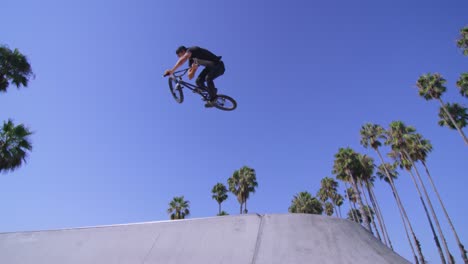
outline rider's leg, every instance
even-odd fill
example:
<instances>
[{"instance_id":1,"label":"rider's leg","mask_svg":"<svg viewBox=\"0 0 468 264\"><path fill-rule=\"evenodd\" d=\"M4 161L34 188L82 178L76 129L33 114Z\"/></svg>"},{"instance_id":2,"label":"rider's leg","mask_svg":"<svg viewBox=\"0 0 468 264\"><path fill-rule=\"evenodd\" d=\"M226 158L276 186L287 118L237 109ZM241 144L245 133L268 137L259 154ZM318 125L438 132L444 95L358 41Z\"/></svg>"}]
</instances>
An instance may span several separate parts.
<instances>
[{"instance_id":1,"label":"rider's leg","mask_svg":"<svg viewBox=\"0 0 468 264\"><path fill-rule=\"evenodd\" d=\"M197 86L202 88L206 88L204 82L205 84L205 80L208 73L209 72L207 68L204 68L200 73L197 78L196 81Z\"/></svg>"},{"instance_id":2,"label":"rider's leg","mask_svg":"<svg viewBox=\"0 0 468 264\"><path fill-rule=\"evenodd\" d=\"M210 98L213 99L215 98L217 93L217 89L215 87L214 82L213 80L220 76L224 74L225 70L223 61L222 63L221 61L217 66L208 68L210 69L206 76L207 88L208 91L210 95Z\"/></svg>"}]
</instances>

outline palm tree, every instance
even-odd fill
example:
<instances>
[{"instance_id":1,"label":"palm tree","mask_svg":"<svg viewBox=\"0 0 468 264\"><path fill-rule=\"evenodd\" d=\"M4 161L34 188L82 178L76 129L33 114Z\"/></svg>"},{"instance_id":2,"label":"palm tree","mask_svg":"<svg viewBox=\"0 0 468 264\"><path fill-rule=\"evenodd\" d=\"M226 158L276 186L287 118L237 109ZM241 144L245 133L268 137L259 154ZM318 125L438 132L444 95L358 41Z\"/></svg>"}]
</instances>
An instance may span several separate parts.
<instances>
[{"instance_id":1,"label":"palm tree","mask_svg":"<svg viewBox=\"0 0 468 264\"><path fill-rule=\"evenodd\" d=\"M232 176L228 180L229 190L236 196L238 201L240 205L240 214L248 212L247 207L247 201L250 196L250 193L254 193L255 189L258 185L256 178L256 173L254 169L245 166L240 169L235 171ZM244 203L245 205L244 211L243 208Z\"/></svg>"},{"instance_id":2,"label":"palm tree","mask_svg":"<svg viewBox=\"0 0 468 264\"><path fill-rule=\"evenodd\" d=\"M425 186L421 178L417 168L414 163L414 155L409 154L417 151L416 146L413 142L415 142L415 128L410 126L406 126L403 122L399 121L395 122L391 122L388 134L389 139L388 142L391 146L392 150L392 154L399 156L398 161L402 163L406 168L411 167L415 170L420 186L421 186L430 210L432 217L434 220L446 254L448 259L448 263L452 263L452 259L446 242L445 237L440 226L438 219L433 207ZM418 185L414 179L416 187Z\"/></svg>"},{"instance_id":3,"label":"palm tree","mask_svg":"<svg viewBox=\"0 0 468 264\"><path fill-rule=\"evenodd\" d=\"M463 259L465 263L468 263L468 258L466 254L467 253L463 245L460 240L453 224L444 204L436 186L427 166L426 160L428 153L432 151L432 145L429 140L424 139L421 134L415 134L415 141L412 143L417 145L414 149L413 154L416 160L420 161L424 167L428 178L441 206L454 235L456 240Z\"/></svg>"},{"instance_id":4,"label":"palm tree","mask_svg":"<svg viewBox=\"0 0 468 264\"><path fill-rule=\"evenodd\" d=\"M0 92L6 92L10 82L18 88L22 86L27 87L29 79L33 75L31 67L26 57L17 50L19 49L12 50L5 46L0 46Z\"/></svg>"},{"instance_id":5,"label":"palm tree","mask_svg":"<svg viewBox=\"0 0 468 264\"><path fill-rule=\"evenodd\" d=\"M355 222L361 224L363 223L363 218L361 213L360 210L354 209L350 209L347 216L348 220L354 221ZM372 215L374 212L370 207L366 206L365 205L366 219L367 217L368 221L372 221L373 218ZM357 216L356 218L354 217Z\"/></svg>"},{"instance_id":6,"label":"palm tree","mask_svg":"<svg viewBox=\"0 0 468 264\"><path fill-rule=\"evenodd\" d=\"M361 145L366 148L371 147L376 150L381 146L381 142L379 140L382 136L384 131L382 127L375 124L367 123L361 127L360 133L361 137L360 141ZM372 176L372 171L368 178L366 178L364 182L366 186L372 204L373 204L385 241L388 246L393 249L386 227L383 216L379 207L377 199L373 191L373 183L375 176Z\"/></svg>"},{"instance_id":7,"label":"palm tree","mask_svg":"<svg viewBox=\"0 0 468 264\"><path fill-rule=\"evenodd\" d=\"M333 167L333 173L337 175L337 179L349 182L351 186L356 194L357 201L359 205L359 210L361 211L361 215L365 215L364 209L364 205L361 198L357 183L359 175L360 164L358 158L358 154L348 147L349 148L340 148L338 153L335 155L335 159ZM363 223L364 227L371 232L370 222L366 220L368 218L364 218Z\"/></svg>"},{"instance_id":8,"label":"palm tree","mask_svg":"<svg viewBox=\"0 0 468 264\"><path fill-rule=\"evenodd\" d=\"M462 106L457 103L452 103L454 104L446 103L445 108L450 113L449 117L441 106L438 114L440 119L438 123L440 126L444 126L448 127L452 129L463 128L467 126L468 121L468 117L467 108L466 108ZM454 121L456 125L452 123L450 118L451 117L452 117L453 122Z\"/></svg>"},{"instance_id":9,"label":"palm tree","mask_svg":"<svg viewBox=\"0 0 468 264\"><path fill-rule=\"evenodd\" d=\"M245 166L243 169L245 171L241 174L243 174L246 180L245 181L247 186L246 187L247 192L245 194L245 198L244 205L245 203L244 213L248 213L247 204L248 199L250 198L250 194L253 193L251 194L255 193L257 186L258 188L258 183L256 177L256 173L254 169L250 168Z\"/></svg>"},{"instance_id":10,"label":"palm tree","mask_svg":"<svg viewBox=\"0 0 468 264\"><path fill-rule=\"evenodd\" d=\"M221 214L221 205L228 197L227 193L228 191L225 185L221 183L217 183L212 189L212 199L216 200L219 206L218 215Z\"/></svg>"},{"instance_id":11,"label":"palm tree","mask_svg":"<svg viewBox=\"0 0 468 264\"><path fill-rule=\"evenodd\" d=\"M387 141L386 131L380 125L367 123L363 126L360 131L361 135L361 144L366 148L370 147L375 150L378 155L383 165L385 162L379 148L382 144L379 140L383 140ZM400 212L403 224L406 232L407 232L407 225L417 248L419 259L421 263L425 263L424 256L423 256L419 241L415 234L412 226L394 183L393 178L390 173L387 166L382 166L383 171L387 180L390 185ZM407 235L410 246L413 250L413 253L415 253L409 235ZM416 263L419 263L418 258L416 258L416 254L414 254Z\"/></svg>"},{"instance_id":12,"label":"palm tree","mask_svg":"<svg viewBox=\"0 0 468 264\"><path fill-rule=\"evenodd\" d=\"M337 192L338 184L333 178L326 177L321 180L321 186L318 192L318 198L324 203L330 199L333 202L332 205L336 214L338 215L338 211L334 202L333 198L337 196Z\"/></svg>"},{"instance_id":13,"label":"palm tree","mask_svg":"<svg viewBox=\"0 0 468 264\"><path fill-rule=\"evenodd\" d=\"M320 202L316 197L312 197L310 193L306 191L299 193L295 195L288 210L289 210L290 213L295 213L316 214L322 214L323 210L322 204Z\"/></svg>"},{"instance_id":14,"label":"palm tree","mask_svg":"<svg viewBox=\"0 0 468 264\"><path fill-rule=\"evenodd\" d=\"M460 30L460 35L457 41L457 46L462 50L464 55L468 56L468 26L466 26Z\"/></svg>"},{"instance_id":15,"label":"palm tree","mask_svg":"<svg viewBox=\"0 0 468 264\"><path fill-rule=\"evenodd\" d=\"M226 213L228 212L222 211L216 216L225 216L230 214Z\"/></svg>"},{"instance_id":16,"label":"palm tree","mask_svg":"<svg viewBox=\"0 0 468 264\"><path fill-rule=\"evenodd\" d=\"M335 211L336 213L334 206L334 205L332 202L328 202L328 201L324 203L324 210L327 216L332 216Z\"/></svg>"},{"instance_id":17,"label":"palm tree","mask_svg":"<svg viewBox=\"0 0 468 264\"><path fill-rule=\"evenodd\" d=\"M446 115L452 124L458 131L467 145L468 145L468 140L464 133L458 125L444 103L441 98L442 94L446 91L446 87L444 85L446 81L441 75L437 73L433 74L428 73L427 75L422 75L418 80L416 84L419 90L419 95L426 99L426 100L437 99Z\"/></svg>"},{"instance_id":18,"label":"palm tree","mask_svg":"<svg viewBox=\"0 0 468 264\"><path fill-rule=\"evenodd\" d=\"M356 210L350 212L353 213L357 210L355 206L355 205L357 202L356 194L353 189L354 188L348 187L347 186L346 182L345 184L346 188L345 193L345 197L348 198L349 206L350 208ZM358 216L356 215L353 215L354 219L357 223Z\"/></svg>"},{"instance_id":19,"label":"palm tree","mask_svg":"<svg viewBox=\"0 0 468 264\"><path fill-rule=\"evenodd\" d=\"M358 154L358 159L360 163L358 186L359 187L363 195L366 208L371 208L375 213L375 209L370 207L369 201L368 201L364 187L364 184L372 178L372 175L374 171L375 163L374 165L374 160L370 157L366 155L364 155ZM372 214L367 214L372 218L370 222L376 231L377 238L381 241L383 241L381 237L374 219L374 213ZM386 238L383 243L387 244ZM382 231L383 233L383 229L381 224L380 226ZM380 220L379 223L380 225Z\"/></svg>"},{"instance_id":20,"label":"palm tree","mask_svg":"<svg viewBox=\"0 0 468 264\"><path fill-rule=\"evenodd\" d=\"M172 201L169 204L169 208L167 209L167 213L170 214L170 219L172 220L183 219L190 214L189 207L190 202L188 200L184 200L184 196L177 196L179 197L174 197Z\"/></svg>"},{"instance_id":21,"label":"palm tree","mask_svg":"<svg viewBox=\"0 0 468 264\"><path fill-rule=\"evenodd\" d=\"M22 124L15 126L13 121L9 120L4 123L0 130L0 172L12 171L20 167L25 162L29 152L32 150L32 147L29 136L33 133Z\"/></svg>"},{"instance_id":22,"label":"palm tree","mask_svg":"<svg viewBox=\"0 0 468 264\"><path fill-rule=\"evenodd\" d=\"M359 224L362 224L362 216L359 210L352 208L350 208L347 214L347 219L355 222Z\"/></svg>"},{"instance_id":23,"label":"palm tree","mask_svg":"<svg viewBox=\"0 0 468 264\"><path fill-rule=\"evenodd\" d=\"M243 193L246 192L242 189L244 188L243 180L239 171L240 170L236 170L233 174L228 180L228 184L230 192L234 194L237 198L238 201L240 205L240 214L242 214L243 210L243 204L244 202L243 197Z\"/></svg>"},{"instance_id":24,"label":"palm tree","mask_svg":"<svg viewBox=\"0 0 468 264\"><path fill-rule=\"evenodd\" d=\"M343 205L344 201L344 199L342 195L337 192L332 198L332 203L338 207L338 215L341 219L342 216L341 215L341 206Z\"/></svg>"},{"instance_id":25,"label":"palm tree","mask_svg":"<svg viewBox=\"0 0 468 264\"><path fill-rule=\"evenodd\" d=\"M460 94L463 96L468 98L468 73L462 73L459 79L456 83L457 86L460 90Z\"/></svg>"}]
</instances>

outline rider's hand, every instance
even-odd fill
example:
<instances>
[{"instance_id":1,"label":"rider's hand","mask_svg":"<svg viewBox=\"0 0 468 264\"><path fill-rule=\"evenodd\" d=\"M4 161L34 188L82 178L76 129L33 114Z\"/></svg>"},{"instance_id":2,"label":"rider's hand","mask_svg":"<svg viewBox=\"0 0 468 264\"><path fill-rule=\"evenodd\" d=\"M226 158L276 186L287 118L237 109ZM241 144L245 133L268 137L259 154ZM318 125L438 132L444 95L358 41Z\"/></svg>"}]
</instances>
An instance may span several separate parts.
<instances>
[{"instance_id":1,"label":"rider's hand","mask_svg":"<svg viewBox=\"0 0 468 264\"><path fill-rule=\"evenodd\" d=\"M188 76L189 80L193 79L195 72L194 70L190 69L188 73Z\"/></svg>"},{"instance_id":2,"label":"rider's hand","mask_svg":"<svg viewBox=\"0 0 468 264\"><path fill-rule=\"evenodd\" d=\"M198 68L198 64L194 63L193 65L192 63L192 67L189 69L188 73L188 77L190 81L194 76Z\"/></svg>"},{"instance_id":3,"label":"rider's hand","mask_svg":"<svg viewBox=\"0 0 468 264\"><path fill-rule=\"evenodd\" d=\"M174 73L173 72L171 69L169 69L164 72L164 76L170 75Z\"/></svg>"}]
</instances>

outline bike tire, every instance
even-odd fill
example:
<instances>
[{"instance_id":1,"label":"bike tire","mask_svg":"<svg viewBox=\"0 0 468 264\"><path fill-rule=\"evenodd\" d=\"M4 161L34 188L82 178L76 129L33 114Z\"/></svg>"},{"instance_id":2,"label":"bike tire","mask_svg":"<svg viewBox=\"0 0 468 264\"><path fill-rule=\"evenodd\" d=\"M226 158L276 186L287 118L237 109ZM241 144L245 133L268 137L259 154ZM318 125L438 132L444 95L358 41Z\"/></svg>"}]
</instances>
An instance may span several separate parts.
<instances>
[{"instance_id":1,"label":"bike tire","mask_svg":"<svg viewBox=\"0 0 468 264\"><path fill-rule=\"evenodd\" d=\"M228 96L224 95L218 95L216 99L216 103L213 106L221 110L227 111L231 111L237 108L237 102L232 98Z\"/></svg>"},{"instance_id":2,"label":"bike tire","mask_svg":"<svg viewBox=\"0 0 468 264\"><path fill-rule=\"evenodd\" d=\"M170 91L173 97L177 103L182 103L184 100L184 95L182 89L182 87L176 88L177 86L176 81L172 78L168 78L169 85Z\"/></svg>"}]
</instances>

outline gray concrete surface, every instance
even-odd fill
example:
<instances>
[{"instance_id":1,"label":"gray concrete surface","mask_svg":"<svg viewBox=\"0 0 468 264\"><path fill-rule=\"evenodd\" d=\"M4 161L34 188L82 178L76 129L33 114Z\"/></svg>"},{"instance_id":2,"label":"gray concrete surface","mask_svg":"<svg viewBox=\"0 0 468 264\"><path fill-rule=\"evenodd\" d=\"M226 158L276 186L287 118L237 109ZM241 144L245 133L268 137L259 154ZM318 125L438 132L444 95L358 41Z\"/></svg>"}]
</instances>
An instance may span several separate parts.
<instances>
[{"instance_id":1,"label":"gray concrete surface","mask_svg":"<svg viewBox=\"0 0 468 264\"><path fill-rule=\"evenodd\" d=\"M322 264L335 263L410 263L390 250L359 225L346 220L316 215L292 214L283 215L254 215L228 216L208 218L94 227L44 231L5 233L0 233L0 263L11 264L104 264L131 264L149 264L202 263L233 264L318 263Z\"/></svg>"}]
</instances>

